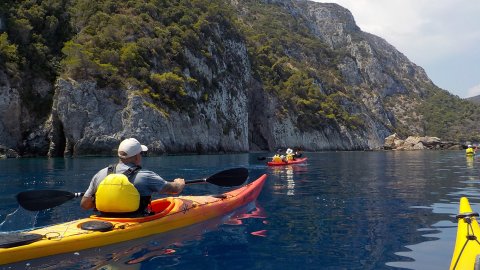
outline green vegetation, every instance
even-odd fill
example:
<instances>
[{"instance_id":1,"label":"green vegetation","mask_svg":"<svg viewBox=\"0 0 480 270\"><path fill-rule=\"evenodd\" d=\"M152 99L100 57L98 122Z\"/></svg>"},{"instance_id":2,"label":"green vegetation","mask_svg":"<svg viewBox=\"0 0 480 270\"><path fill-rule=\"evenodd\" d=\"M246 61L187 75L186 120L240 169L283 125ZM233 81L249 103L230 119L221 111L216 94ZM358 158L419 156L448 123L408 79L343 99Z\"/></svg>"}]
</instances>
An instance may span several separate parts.
<instances>
[{"instance_id":1,"label":"green vegetation","mask_svg":"<svg viewBox=\"0 0 480 270\"><path fill-rule=\"evenodd\" d=\"M11 44L8 38L8 33L0 34L0 68L5 69L9 75L14 76L19 70L18 66L20 63L20 58L17 49L17 45Z\"/></svg>"},{"instance_id":2,"label":"green vegetation","mask_svg":"<svg viewBox=\"0 0 480 270\"><path fill-rule=\"evenodd\" d=\"M0 66L11 78L13 83L19 86L20 96L27 108L40 119L48 116L51 109L53 92L40 96L36 92L36 79L48 80L53 84L60 71L60 53L65 41L71 38L72 34L69 24L69 17L65 10L70 0L48 0L44 1L28 0L21 1L5 0L0 2L0 15L6 26L6 32L0 32Z\"/></svg>"},{"instance_id":3,"label":"green vegetation","mask_svg":"<svg viewBox=\"0 0 480 270\"><path fill-rule=\"evenodd\" d=\"M209 86L201 83L207 81L185 62L185 51L207 55L208 47L201 41L215 35L216 25L228 23L229 13L223 1L203 1L195 0L167 1L163 0L129 1L101 0L103 1L77 0L72 2L70 12L72 28L80 32L70 41L66 42L63 51L65 57L62 63L64 70L63 75L77 79L94 79L102 86L122 86L129 89L137 90L141 93L149 96L158 107L164 106L176 110L189 110L197 101L187 95L187 89L208 92ZM190 68L192 75L187 78L182 71L186 68ZM209 96L204 92L202 96Z\"/></svg>"},{"instance_id":4,"label":"green vegetation","mask_svg":"<svg viewBox=\"0 0 480 270\"><path fill-rule=\"evenodd\" d=\"M209 79L186 59L192 55L202 60L204 65L214 72L219 69L214 57L225 52L222 37L219 32L246 42L254 76L269 94L279 99L278 117L288 114L297 116L298 126L302 131L344 126L351 130L365 129L363 119L356 112L359 104L353 91L345 90L345 84L337 66L340 59L344 58L345 51L331 49L314 36L302 17L292 16L281 5L271 1L242 0L240 5L241 9L236 13L228 1L214 0L128 0L124 1L108 0L2 0L0 4L0 16L7 25L6 31L0 33L0 68L22 86L21 98L36 115L47 116L51 105L53 93L40 99L35 95L33 78L39 77L52 83L59 77L70 77L77 80L95 80L100 87L122 88L147 97L144 105L157 110L168 118L170 110L185 111L192 115L196 103L209 101L218 82L215 77ZM429 90L427 96L418 98L426 101L418 112L424 115L425 135L436 136L446 139L480 141L479 129L475 120L480 118L480 110L473 104L435 88ZM407 133L409 128L398 124L393 132ZM234 123L227 123L223 131L226 135L234 129ZM231 72L236 63L227 63L227 72ZM113 99L118 105L123 101L114 95Z\"/></svg>"},{"instance_id":5,"label":"green vegetation","mask_svg":"<svg viewBox=\"0 0 480 270\"><path fill-rule=\"evenodd\" d=\"M279 6L256 1L243 1L250 8L242 18L238 20L237 24L246 37L251 60L253 64L256 77L263 82L265 90L279 97L281 108L278 109L279 116L288 112L292 115L297 115L299 128L303 130L316 129L328 126L344 125L352 129L363 128L363 121L357 116L350 113L340 104L349 103L354 99L341 86L342 79L336 67L337 60L342 53L332 51L310 32L306 27L306 23L299 18L295 18L287 13Z\"/></svg>"},{"instance_id":6,"label":"green vegetation","mask_svg":"<svg viewBox=\"0 0 480 270\"><path fill-rule=\"evenodd\" d=\"M26 0L23 1L9 1L0 7L0 13L6 14L7 33L9 41L17 47L18 54L15 57L15 62L20 65L22 71L32 72L40 75L49 80L53 80L58 76L59 68L59 55L65 41L72 37L72 32L69 26L69 17L65 10L70 0L50 0L46 1Z\"/></svg>"},{"instance_id":7,"label":"green vegetation","mask_svg":"<svg viewBox=\"0 0 480 270\"><path fill-rule=\"evenodd\" d=\"M429 94L421 109L421 113L425 116L425 126L426 134L443 138L449 138L449 139L461 142L469 141L480 142L480 128L478 124L478 119L480 119L480 107L476 104L459 98L449 93L449 92L438 89L434 90L430 89Z\"/></svg>"},{"instance_id":8,"label":"green vegetation","mask_svg":"<svg viewBox=\"0 0 480 270\"><path fill-rule=\"evenodd\" d=\"M59 76L82 80L95 80L100 87L121 87L151 96L156 106L177 110L190 109L197 102L186 95L187 89L201 92L202 100L207 99L211 86L201 75L185 61L186 49L195 55L211 58L208 45L203 40L215 40L221 45L221 39L215 37L218 26L226 27L230 25L231 12L224 1L216 0L209 1L193 0L170 1L166 0L126 1L104 0L95 1L85 0L31 0L19 1L8 0L0 2L0 15L6 18L7 32L0 35L0 68L4 69L13 77L22 73L26 76L39 76L53 83ZM26 101L35 99L29 90L22 95ZM184 76L182 70L190 69L191 77ZM28 85L22 89L32 89Z\"/></svg>"}]
</instances>

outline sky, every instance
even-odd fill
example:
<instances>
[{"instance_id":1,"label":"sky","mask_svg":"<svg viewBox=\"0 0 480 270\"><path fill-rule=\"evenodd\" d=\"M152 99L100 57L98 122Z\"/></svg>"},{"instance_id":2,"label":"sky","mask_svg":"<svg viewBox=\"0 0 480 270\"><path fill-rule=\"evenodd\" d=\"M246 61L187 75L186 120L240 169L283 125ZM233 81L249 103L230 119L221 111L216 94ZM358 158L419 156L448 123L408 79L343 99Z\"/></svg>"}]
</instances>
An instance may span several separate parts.
<instances>
[{"instance_id":1,"label":"sky","mask_svg":"<svg viewBox=\"0 0 480 270\"><path fill-rule=\"evenodd\" d=\"M353 15L357 25L364 31L378 36L384 39L407 57L410 61L423 68L435 85L461 98L465 98L480 95L480 0L315 0L315 2L336 3L348 9Z\"/></svg>"}]
</instances>

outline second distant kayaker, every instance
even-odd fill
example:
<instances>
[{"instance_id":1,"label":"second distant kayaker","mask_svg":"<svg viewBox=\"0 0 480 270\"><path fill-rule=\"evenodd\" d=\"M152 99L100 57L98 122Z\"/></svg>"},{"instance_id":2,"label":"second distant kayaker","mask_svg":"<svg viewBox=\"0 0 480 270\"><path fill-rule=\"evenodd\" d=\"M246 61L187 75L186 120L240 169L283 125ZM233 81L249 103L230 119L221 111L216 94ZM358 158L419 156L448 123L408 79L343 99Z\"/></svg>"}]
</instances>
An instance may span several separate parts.
<instances>
[{"instance_id":1,"label":"second distant kayaker","mask_svg":"<svg viewBox=\"0 0 480 270\"><path fill-rule=\"evenodd\" d=\"M475 149L471 146L473 145L468 145L466 151L466 155L475 155L476 149L475 147Z\"/></svg>"},{"instance_id":2,"label":"second distant kayaker","mask_svg":"<svg viewBox=\"0 0 480 270\"><path fill-rule=\"evenodd\" d=\"M119 159L118 163L102 169L94 175L87 190L84 195L81 201L81 207L84 209L90 209L95 208L102 213L109 214L145 214L153 193L156 192L164 194L177 194L181 193L185 185L185 181L181 178L177 178L172 182L165 181L162 177L152 171L141 169L142 157L141 153L149 150L145 145L141 145L139 141L134 138L129 138L121 142L118 148L118 155Z\"/></svg>"},{"instance_id":3,"label":"second distant kayaker","mask_svg":"<svg viewBox=\"0 0 480 270\"><path fill-rule=\"evenodd\" d=\"M287 161L294 160L295 158L293 151L291 148L288 148L286 151L286 159Z\"/></svg>"}]
</instances>

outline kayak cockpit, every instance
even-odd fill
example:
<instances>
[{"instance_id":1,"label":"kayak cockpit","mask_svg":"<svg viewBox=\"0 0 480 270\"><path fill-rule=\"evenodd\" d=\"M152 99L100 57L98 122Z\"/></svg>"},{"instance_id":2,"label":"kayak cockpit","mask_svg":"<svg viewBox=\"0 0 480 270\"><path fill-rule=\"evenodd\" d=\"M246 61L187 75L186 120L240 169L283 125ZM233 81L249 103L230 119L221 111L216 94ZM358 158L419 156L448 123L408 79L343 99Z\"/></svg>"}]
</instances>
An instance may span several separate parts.
<instances>
[{"instance_id":1,"label":"kayak cockpit","mask_svg":"<svg viewBox=\"0 0 480 270\"><path fill-rule=\"evenodd\" d=\"M153 200L149 206L150 215L137 217L112 217L101 215L93 215L89 217L94 219L110 221L123 222L144 222L154 220L162 217L168 214L172 210L175 205L175 198L165 198L161 199Z\"/></svg>"},{"instance_id":2,"label":"kayak cockpit","mask_svg":"<svg viewBox=\"0 0 480 270\"><path fill-rule=\"evenodd\" d=\"M150 212L154 213L154 215L162 214L162 216L168 213L174 207L175 203L173 198L166 198L162 199L159 199L152 201L149 207L150 211Z\"/></svg>"}]
</instances>

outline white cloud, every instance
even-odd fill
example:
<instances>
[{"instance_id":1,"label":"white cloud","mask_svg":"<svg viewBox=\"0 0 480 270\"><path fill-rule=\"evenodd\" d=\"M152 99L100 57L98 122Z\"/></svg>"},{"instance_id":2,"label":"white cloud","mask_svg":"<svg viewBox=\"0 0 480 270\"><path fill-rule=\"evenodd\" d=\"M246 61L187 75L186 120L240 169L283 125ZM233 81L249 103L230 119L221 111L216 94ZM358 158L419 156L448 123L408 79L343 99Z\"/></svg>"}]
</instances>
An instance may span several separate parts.
<instances>
[{"instance_id":1,"label":"white cloud","mask_svg":"<svg viewBox=\"0 0 480 270\"><path fill-rule=\"evenodd\" d=\"M358 26L364 31L382 37L404 54L413 62L424 68L431 79L439 86L461 97L465 97L470 95L469 87L479 84L478 77L480 73L480 34L480 1L476 0L340 0L320 1L315 2L334 2L350 10L353 15Z\"/></svg>"},{"instance_id":2,"label":"white cloud","mask_svg":"<svg viewBox=\"0 0 480 270\"><path fill-rule=\"evenodd\" d=\"M477 85L469 89L468 90L468 96L475 96L480 95L480 84L478 85Z\"/></svg>"}]
</instances>

